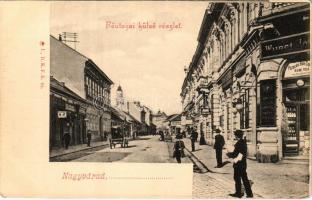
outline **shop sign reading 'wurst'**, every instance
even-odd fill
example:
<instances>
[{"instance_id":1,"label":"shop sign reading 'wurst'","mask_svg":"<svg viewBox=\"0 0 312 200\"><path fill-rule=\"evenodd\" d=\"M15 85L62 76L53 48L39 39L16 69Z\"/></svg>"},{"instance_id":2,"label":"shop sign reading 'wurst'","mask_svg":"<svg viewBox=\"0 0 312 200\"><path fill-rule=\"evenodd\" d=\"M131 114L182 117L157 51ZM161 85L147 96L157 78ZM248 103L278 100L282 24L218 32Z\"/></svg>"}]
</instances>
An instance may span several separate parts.
<instances>
[{"instance_id":1,"label":"shop sign reading 'wurst'","mask_svg":"<svg viewBox=\"0 0 312 200\"><path fill-rule=\"evenodd\" d=\"M294 54L305 52L309 52L310 45L309 40L309 32L303 32L305 33L295 34L293 35L276 38L264 41L261 42L261 48L262 60L276 58Z\"/></svg>"}]
</instances>

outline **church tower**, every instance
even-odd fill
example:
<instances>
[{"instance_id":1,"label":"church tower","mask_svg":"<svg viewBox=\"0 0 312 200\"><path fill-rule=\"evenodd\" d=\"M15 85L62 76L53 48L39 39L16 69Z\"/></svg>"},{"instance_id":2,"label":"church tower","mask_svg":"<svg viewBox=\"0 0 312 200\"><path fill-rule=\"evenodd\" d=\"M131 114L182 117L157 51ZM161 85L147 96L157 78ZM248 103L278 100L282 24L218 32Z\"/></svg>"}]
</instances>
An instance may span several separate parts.
<instances>
[{"instance_id":1,"label":"church tower","mask_svg":"<svg viewBox=\"0 0 312 200\"><path fill-rule=\"evenodd\" d=\"M116 105L118 109L123 110L124 108L124 98L122 89L120 85L119 85L117 89L116 96Z\"/></svg>"}]
</instances>

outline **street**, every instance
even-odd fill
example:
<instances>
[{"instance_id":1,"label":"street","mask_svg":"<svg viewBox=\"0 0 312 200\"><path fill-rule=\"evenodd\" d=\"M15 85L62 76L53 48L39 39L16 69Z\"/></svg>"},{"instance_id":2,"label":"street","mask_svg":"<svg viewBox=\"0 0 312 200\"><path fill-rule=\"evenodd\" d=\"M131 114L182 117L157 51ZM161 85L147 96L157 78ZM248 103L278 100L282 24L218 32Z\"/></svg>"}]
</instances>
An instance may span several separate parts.
<instances>
[{"instance_id":1,"label":"street","mask_svg":"<svg viewBox=\"0 0 312 200\"><path fill-rule=\"evenodd\" d=\"M170 156L172 145L171 143L162 142L158 140L159 136L146 136L141 138L137 140L130 141L128 148L122 148L117 143L116 148L111 149L108 147L102 149L91 153L90 154L74 160L72 161L87 162L133 162L156 163L172 163L176 161Z\"/></svg>"},{"instance_id":2,"label":"street","mask_svg":"<svg viewBox=\"0 0 312 200\"><path fill-rule=\"evenodd\" d=\"M278 164L260 164L255 161L248 160L248 170L249 178L254 182L253 186L254 196L257 198L266 198L270 197L279 198L287 197L298 198L306 197L308 193L308 183L309 179L308 170L308 164L296 161L286 160ZM176 159L172 157L173 153L173 142L165 142L159 141L159 136L142 136L135 140L130 140L128 148L121 148L120 145L116 145L116 148L110 149L108 143L97 147L94 142L93 147L56 157L54 161L96 162L108 162L159 163L176 163ZM209 146L196 144L196 151L190 153L189 149L191 149L190 140L187 138L183 140L186 146L185 153L186 157L182 158L182 163L193 163L193 198L229 198L228 194L234 193L233 169L231 164L227 164L222 168L214 168L215 162L215 157L214 150Z\"/></svg>"}]
</instances>

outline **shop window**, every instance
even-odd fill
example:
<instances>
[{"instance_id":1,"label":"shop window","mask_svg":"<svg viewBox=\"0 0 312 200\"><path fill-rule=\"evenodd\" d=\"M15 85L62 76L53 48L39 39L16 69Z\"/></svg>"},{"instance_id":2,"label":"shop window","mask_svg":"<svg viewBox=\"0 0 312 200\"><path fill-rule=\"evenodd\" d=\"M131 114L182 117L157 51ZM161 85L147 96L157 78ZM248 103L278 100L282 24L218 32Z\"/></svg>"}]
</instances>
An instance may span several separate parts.
<instances>
[{"instance_id":1,"label":"shop window","mask_svg":"<svg viewBox=\"0 0 312 200\"><path fill-rule=\"evenodd\" d=\"M260 82L260 126L267 127L275 127L276 125L276 81L274 80L265 80Z\"/></svg>"},{"instance_id":2,"label":"shop window","mask_svg":"<svg viewBox=\"0 0 312 200\"><path fill-rule=\"evenodd\" d=\"M284 97L284 102L291 102L300 101L304 102L305 101L309 101L310 97L310 93L309 89L305 88L301 89L297 89L285 90L283 91Z\"/></svg>"}]
</instances>

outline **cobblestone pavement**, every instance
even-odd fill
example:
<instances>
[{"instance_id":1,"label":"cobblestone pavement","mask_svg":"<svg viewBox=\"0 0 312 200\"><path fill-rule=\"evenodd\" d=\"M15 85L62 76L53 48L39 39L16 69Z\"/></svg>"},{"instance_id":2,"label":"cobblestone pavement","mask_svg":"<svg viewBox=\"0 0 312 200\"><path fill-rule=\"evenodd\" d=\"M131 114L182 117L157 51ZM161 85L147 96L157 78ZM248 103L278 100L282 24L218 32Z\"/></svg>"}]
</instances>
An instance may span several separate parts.
<instances>
[{"instance_id":1,"label":"cobblestone pavement","mask_svg":"<svg viewBox=\"0 0 312 200\"><path fill-rule=\"evenodd\" d=\"M203 174L195 173L193 175L193 198L232 198L227 194L233 193L233 190L226 184L220 180L216 179L212 176L210 172L208 172Z\"/></svg>"},{"instance_id":2,"label":"cobblestone pavement","mask_svg":"<svg viewBox=\"0 0 312 200\"><path fill-rule=\"evenodd\" d=\"M304 198L309 196L309 163L306 161L287 161L287 159L278 163L260 163L248 159L248 168L247 170L249 179L253 181L252 189L256 198ZM200 146L196 142L196 151L191 154L198 158L211 172L200 174L194 173L193 192L194 198L229 198L228 194L234 192L234 185L232 164L229 163L221 168L213 168L216 164L215 153L211 146L204 145ZM190 148L189 138L184 140L187 148ZM223 161L227 161L225 155Z\"/></svg>"}]
</instances>

